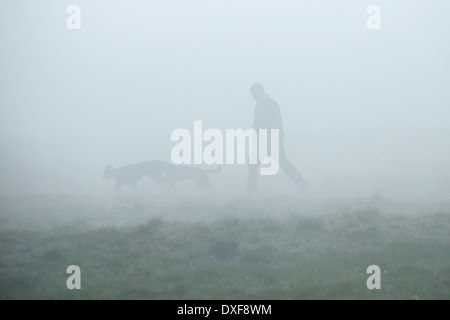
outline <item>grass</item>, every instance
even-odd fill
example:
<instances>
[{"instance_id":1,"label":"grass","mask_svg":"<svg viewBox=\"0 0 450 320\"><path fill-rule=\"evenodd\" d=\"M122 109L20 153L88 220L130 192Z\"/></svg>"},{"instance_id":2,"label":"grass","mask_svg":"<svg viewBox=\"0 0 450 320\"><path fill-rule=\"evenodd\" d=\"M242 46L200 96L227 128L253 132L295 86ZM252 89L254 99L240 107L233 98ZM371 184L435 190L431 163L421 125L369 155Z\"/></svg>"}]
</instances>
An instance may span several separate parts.
<instances>
[{"instance_id":1,"label":"grass","mask_svg":"<svg viewBox=\"0 0 450 320\"><path fill-rule=\"evenodd\" d=\"M245 215L245 211L259 211L253 206L246 208L241 206L239 216L217 215L210 219L181 220L152 217L134 224L93 226L82 219L66 224L59 222L52 227L35 230L3 227L0 232L0 299L450 299L450 214L440 213L423 215L387 214L377 209L365 206L349 211L323 214L315 216L293 212L281 219L278 215L266 216ZM67 290L65 269L72 263L81 267L81 290ZM382 269L381 290L368 290L366 268L374 263ZM15 217L2 214L3 221L23 219L20 215ZM194 205L188 210L205 210Z\"/></svg>"}]
</instances>

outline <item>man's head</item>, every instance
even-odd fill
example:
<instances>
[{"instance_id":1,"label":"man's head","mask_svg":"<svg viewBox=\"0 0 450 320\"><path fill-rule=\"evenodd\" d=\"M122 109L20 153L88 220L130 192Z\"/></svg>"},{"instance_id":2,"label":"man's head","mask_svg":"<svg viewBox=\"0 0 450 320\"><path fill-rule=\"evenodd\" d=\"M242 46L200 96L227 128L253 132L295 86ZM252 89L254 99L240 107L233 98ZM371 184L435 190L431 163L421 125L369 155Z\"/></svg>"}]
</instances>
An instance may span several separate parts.
<instances>
[{"instance_id":1,"label":"man's head","mask_svg":"<svg viewBox=\"0 0 450 320\"><path fill-rule=\"evenodd\" d=\"M264 98L266 94L263 86L259 83L255 83L250 87L250 91L254 99L258 102L262 100Z\"/></svg>"}]
</instances>

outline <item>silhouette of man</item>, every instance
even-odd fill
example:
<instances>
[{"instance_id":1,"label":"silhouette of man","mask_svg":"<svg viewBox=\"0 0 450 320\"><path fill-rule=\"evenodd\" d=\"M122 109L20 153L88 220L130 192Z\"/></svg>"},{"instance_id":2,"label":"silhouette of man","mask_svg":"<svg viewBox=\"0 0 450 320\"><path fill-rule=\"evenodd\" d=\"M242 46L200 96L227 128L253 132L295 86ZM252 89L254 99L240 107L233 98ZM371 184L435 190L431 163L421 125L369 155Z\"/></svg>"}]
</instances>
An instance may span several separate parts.
<instances>
[{"instance_id":1,"label":"silhouette of man","mask_svg":"<svg viewBox=\"0 0 450 320\"><path fill-rule=\"evenodd\" d=\"M306 190L308 185L293 164L287 159L284 147L284 134L282 121L279 106L265 91L262 85L257 82L250 87L250 91L253 97L257 102L254 113L253 128L258 132L259 129L267 129L268 133L268 150L270 153L270 129L279 129L279 166L289 177L299 190ZM260 165L258 160L258 164L249 164L248 191L255 191L257 187L258 170Z\"/></svg>"}]
</instances>

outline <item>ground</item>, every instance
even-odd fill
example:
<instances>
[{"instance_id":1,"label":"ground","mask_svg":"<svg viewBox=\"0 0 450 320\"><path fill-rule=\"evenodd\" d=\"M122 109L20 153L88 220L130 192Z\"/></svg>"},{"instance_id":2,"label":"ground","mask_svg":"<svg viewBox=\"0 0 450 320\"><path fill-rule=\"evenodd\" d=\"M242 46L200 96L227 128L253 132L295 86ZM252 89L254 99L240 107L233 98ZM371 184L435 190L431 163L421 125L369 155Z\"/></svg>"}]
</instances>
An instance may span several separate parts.
<instances>
[{"instance_id":1,"label":"ground","mask_svg":"<svg viewBox=\"0 0 450 320\"><path fill-rule=\"evenodd\" d=\"M378 198L364 199L312 199L289 197L284 199L264 197L234 197L201 201L202 196L165 199L148 195L130 195L115 197L98 197L81 194L36 194L32 195L1 195L0 200L0 299L450 299L450 207L446 204L425 204L393 202ZM368 290L366 268L377 264L381 270L381 290ZM81 290L67 290L68 265L78 265L81 270Z\"/></svg>"}]
</instances>

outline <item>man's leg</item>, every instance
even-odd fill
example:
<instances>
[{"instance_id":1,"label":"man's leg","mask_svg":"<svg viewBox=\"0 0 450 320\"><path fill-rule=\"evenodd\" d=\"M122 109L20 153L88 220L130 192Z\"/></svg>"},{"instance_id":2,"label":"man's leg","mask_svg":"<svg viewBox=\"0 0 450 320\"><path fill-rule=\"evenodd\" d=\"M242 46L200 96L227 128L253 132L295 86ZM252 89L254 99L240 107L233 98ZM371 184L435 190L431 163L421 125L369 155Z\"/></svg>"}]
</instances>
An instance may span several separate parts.
<instances>
[{"instance_id":1,"label":"man's leg","mask_svg":"<svg viewBox=\"0 0 450 320\"><path fill-rule=\"evenodd\" d=\"M308 183L306 181L292 163L288 161L288 160L285 153L284 145L280 145L280 153L279 155L280 159L279 163L280 167L284 170L293 183L297 186L297 188L301 191L307 190L309 187Z\"/></svg>"}]
</instances>

